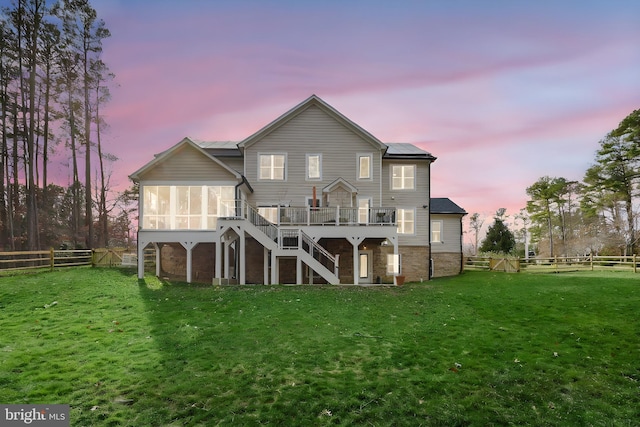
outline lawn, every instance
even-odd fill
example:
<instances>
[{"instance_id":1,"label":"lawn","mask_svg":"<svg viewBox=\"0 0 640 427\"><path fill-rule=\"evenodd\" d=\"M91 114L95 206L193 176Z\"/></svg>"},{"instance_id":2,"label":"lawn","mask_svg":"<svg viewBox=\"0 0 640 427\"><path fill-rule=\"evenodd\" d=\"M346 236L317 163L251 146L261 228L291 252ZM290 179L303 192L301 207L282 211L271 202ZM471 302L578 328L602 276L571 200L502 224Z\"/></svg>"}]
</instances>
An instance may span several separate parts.
<instances>
[{"instance_id":1,"label":"lawn","mask_svg":"<svg viewBox=\"0 0 640 427\"><path fill-rule=\"evenodd\" d=\"M0 403L70 403L72 426L327 425L372 425L377 426L460 425L631 426L640 423L640 276L626 273L517 274L470 272L461 276L396 287L273 286L217 287L168 282L149 277L141 282L128 270L80 268L0 278Z\"/></svg>"}]
</instances>

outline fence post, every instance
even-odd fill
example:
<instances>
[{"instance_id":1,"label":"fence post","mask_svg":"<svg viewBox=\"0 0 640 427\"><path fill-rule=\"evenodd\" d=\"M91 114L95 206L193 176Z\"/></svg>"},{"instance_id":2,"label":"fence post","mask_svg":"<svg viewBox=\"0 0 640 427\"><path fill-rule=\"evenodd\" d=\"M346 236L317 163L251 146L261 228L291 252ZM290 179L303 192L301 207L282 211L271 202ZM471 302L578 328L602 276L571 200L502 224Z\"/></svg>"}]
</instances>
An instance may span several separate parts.
<instances>
[{"instance_id":1,"label":"fence post","mask_svg":"<svg viewBox=\"0 0 640 427\"><path fill-rule=\"evenodd\" d=\"M50 247L50 252L49 256L50 260L50 270L53 271L54 269L54 263L55 259L54 254L54 248L52 247Z\"/></svg>"},{"instance_id":2,"label":"fence post","mask_svg":"<svg viewBox=\"0 0 640 427\"><path fill-rule=\"evenodd\" d=\"M93 249L91 249L91 266L92 268L95 267L95 250Z\"/></svg>"},{"instance_id":3,"label":"fence post","mask_svg":"<svg viewBox=\"0 0 640 427\"><path fill-rule=\"evenodd\" d=\"M590 256L590 263L591 271L595 270L594 269L593 257L593 253L591 253Z\"/></svg>"},{"instance_id":4,"label":"fence post","mask_svg":"<svg viewBox=\"0 0 640 427\"><path fill-rule=\"evenodd\" d=\"M634 273L637 273L636 255L637 254L633 254L633 269Z\"/></svg>"}]
</instances>

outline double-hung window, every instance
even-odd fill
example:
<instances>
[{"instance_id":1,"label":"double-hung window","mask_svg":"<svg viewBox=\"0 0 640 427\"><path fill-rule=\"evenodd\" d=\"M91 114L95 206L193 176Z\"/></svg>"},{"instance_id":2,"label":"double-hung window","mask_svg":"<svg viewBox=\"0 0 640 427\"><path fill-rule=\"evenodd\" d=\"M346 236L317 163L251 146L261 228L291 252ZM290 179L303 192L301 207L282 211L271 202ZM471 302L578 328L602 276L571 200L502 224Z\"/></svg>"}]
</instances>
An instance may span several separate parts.
<instances>
[{"instance_id":1,"label":"double-hung window","mask_svg":"<svg viewBox=\"0 0 640 427\"><path fill-rule=\"evenodd\" d=\"M443 221L441 220L433 220L431 223L431 242L434 243L442 243L443 241Z\"/></svg>"},{"instance_id":2,"label":"double-hung window","mask_svg":"<svg viewBox=\"0 0 640 427\"><path fill-rule=\"evenodd\" d=\"M365 154L357 154L357 180L371 180L372 178L373 155L370 152Z\"/></svg>"},{"instance_id":3,"label":"double-hung window","mask_svg":"<svg viewBox=\"0 0 640 427\"><path fill-rule=\"evenodd\" d=\"M415 173L416 169L415 165L392 165L392 190L411 190L415 189Z\"/></svg>"},{"instance_id":4,"label":"double-hung window","mask_svg":"<svg viewBox=\"0 0 640 427\"><path fill-rule=\"evenodd\" d=\"M306 154L306 172L307 170L306 179L309 180L322 180L322 154Z\"/></svg>"},{"instance_id":5,"label":"double-hung window","mask_svg":"<svg viewBox=\"0 0 640 427\"><path fill-rule=\"evenodd\" d=\"M415 234L415 209L397 209L397 226L398 224L397 232L400 234Z\"/></svg>"},{"instance_id":6,"label":"double-hung window","mask_svg":"<svg viewBox=\"0 0 640 427\"><path fill-rule=\"evenodd\" d=\"M259 154L259 166L258 176L260 180L265 180L284 181L286 178L286 154Z\"/></svg>"}]
</instances>

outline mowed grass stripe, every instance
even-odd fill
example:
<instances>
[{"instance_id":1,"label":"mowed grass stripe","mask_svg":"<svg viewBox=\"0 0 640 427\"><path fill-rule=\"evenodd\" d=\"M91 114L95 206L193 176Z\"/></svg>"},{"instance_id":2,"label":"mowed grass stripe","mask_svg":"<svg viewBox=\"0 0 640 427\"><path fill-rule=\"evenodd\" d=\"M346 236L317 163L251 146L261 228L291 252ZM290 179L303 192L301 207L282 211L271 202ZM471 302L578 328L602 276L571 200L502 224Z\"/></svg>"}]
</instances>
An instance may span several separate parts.
<instances>
[{"instance_id":1,"label":"mowed grass stripe","mask_svg":"<svg viewBox=\"0 0 640 427\"><path fill-rule=\"evenodd\" d=\"M151 277L139 282L132 271L82 268L4 278L0 282L0 403L70 403L72 425L502 425L636 425L640 415L640 278L630 273L499 274L479 272L396 288L368 288L321 286L268 286L216 287L165 282Z\"/></svg>"}]
</instances>

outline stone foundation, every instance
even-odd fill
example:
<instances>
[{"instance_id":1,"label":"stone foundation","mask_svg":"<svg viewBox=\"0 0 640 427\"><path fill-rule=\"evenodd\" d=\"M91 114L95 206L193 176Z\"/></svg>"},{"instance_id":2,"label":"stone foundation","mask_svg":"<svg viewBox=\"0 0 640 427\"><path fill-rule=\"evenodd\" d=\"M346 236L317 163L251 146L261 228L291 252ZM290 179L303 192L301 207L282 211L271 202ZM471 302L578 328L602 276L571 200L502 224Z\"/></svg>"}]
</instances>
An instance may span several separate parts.
<instances>
[{"instance_id":1,"label":"stone foundation","mask_svg":"<svg viewBox=\"0 0 640 427\"><path fill-rule=\"evenodd\" d=\"M192 251L192 280L198 282L203 282L210 283L215 274L215 245L212 243L199 243ZM186 250L180 243L167 243L165 244L160 244L161 259L161 275L171 277L176 277L186 281Z\"/></svg>"},{"instance_id":2,"label":"stone foundation","mask_svg":"<svg viewBox=\"0 0 640 427\"><path fill-rule=\"evenodd\" d=\"M433 277L440 277L457 275L461 273L462 269L462 253L432 253L432 257L434 264L434 272Z\"/></svg>"},{"instance_id":3,"label":"stone foundation","mask_svg":"<svg viewBox=\"0 0 640 427\"><path fill-rule=\"evenodd\" d=\"M407 282L414 281L426 281L429 277L429 246L400 246L399 250L402 262L402 274ZM193 272L192 280L196 282L210 283L215 275L215 243L200 243L192 250ZM161 244L161 275L186 280L186 250L178 243ZM353 246L345 239L321 239L320 242L332 255L339 254L339 276L341 283L354 283ZM393 276L387 273L387 255L393 253L393 246L380 246L381 239L367 239L359 246L372 251L373 262L372 283L393 283ZM247 238L245 252L247 269L246 274L246 283L260 284L264 282L264 249L254 238ZM432 253L431 257L434 261L434 277L457 275L461 272L462 255L458 253ZM278 283L291 284L296 283L296 258L281 258L279 262L279 272ZM303 283L309 283L308 270L303 264ZM322 278L314 278L315 284L326 283ZM234 258L232 249L229 257Z\"/></svg>"}]
</instances>

